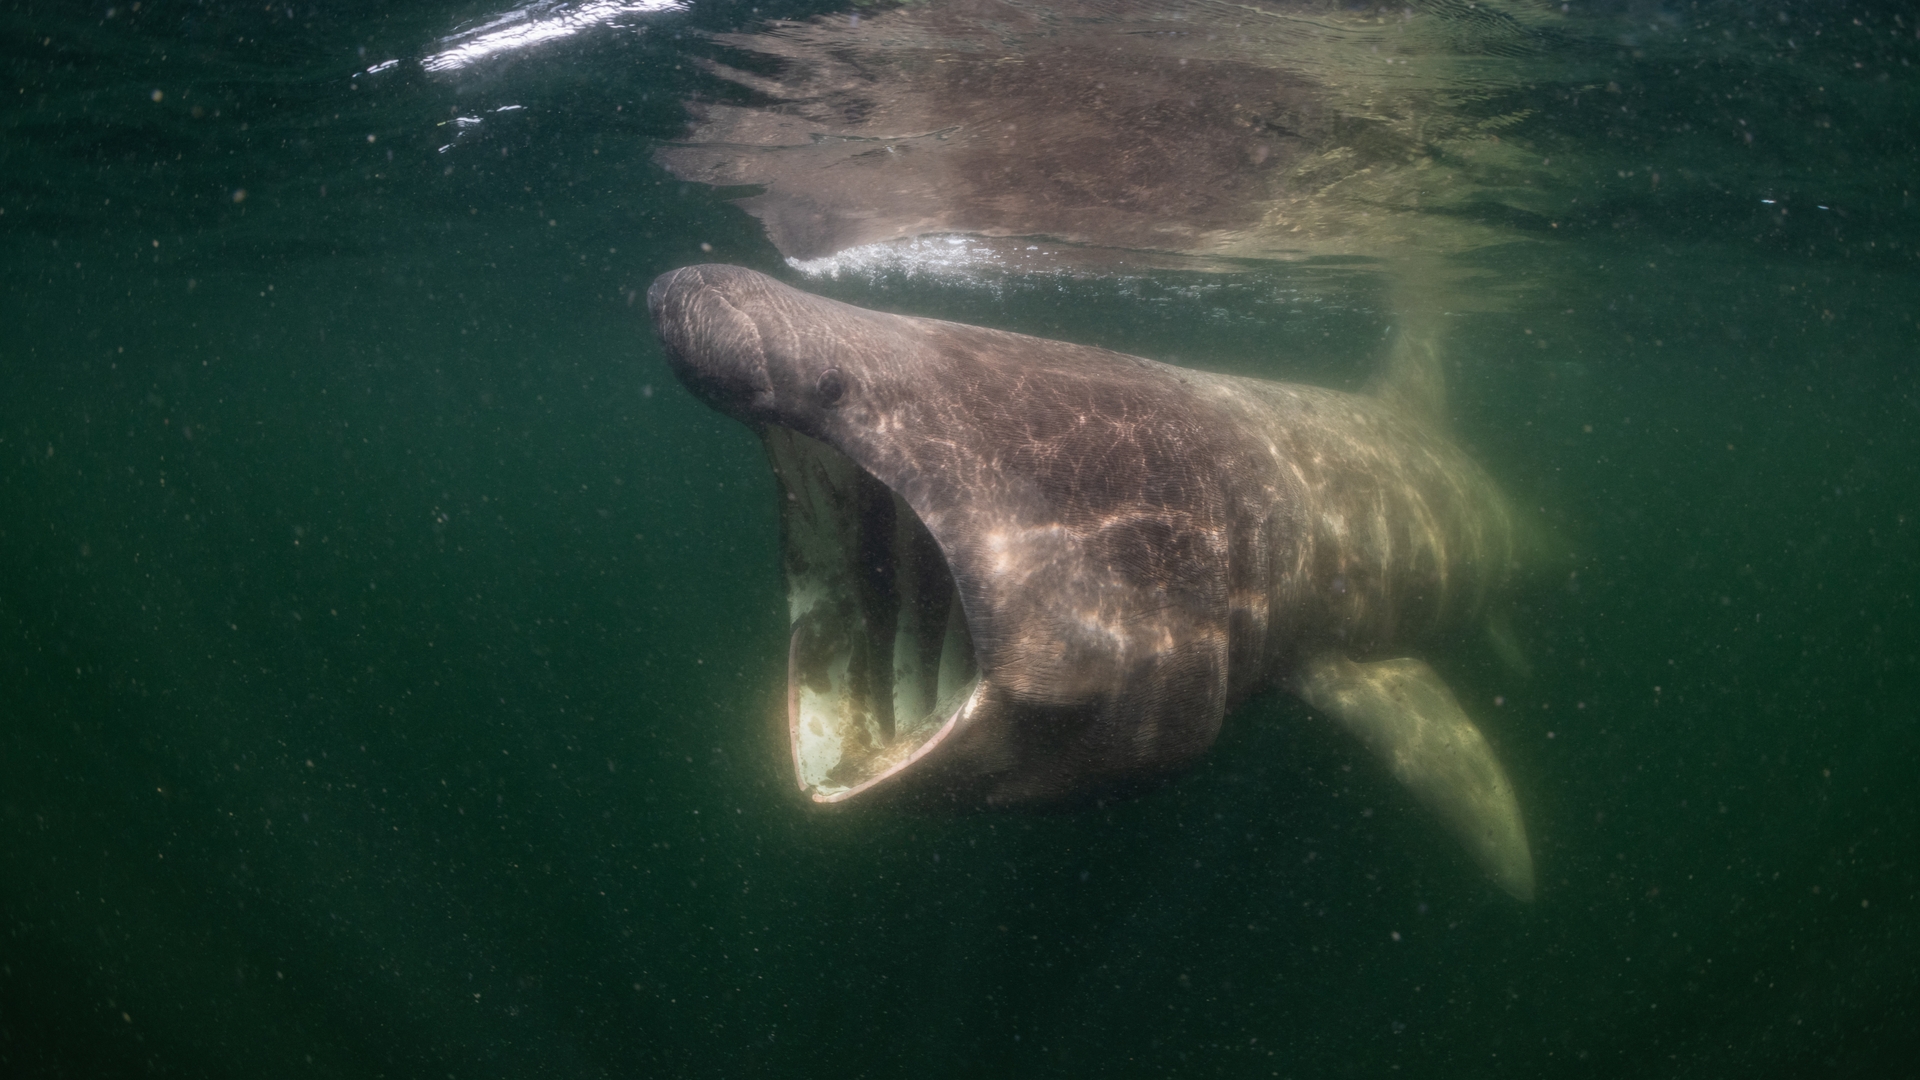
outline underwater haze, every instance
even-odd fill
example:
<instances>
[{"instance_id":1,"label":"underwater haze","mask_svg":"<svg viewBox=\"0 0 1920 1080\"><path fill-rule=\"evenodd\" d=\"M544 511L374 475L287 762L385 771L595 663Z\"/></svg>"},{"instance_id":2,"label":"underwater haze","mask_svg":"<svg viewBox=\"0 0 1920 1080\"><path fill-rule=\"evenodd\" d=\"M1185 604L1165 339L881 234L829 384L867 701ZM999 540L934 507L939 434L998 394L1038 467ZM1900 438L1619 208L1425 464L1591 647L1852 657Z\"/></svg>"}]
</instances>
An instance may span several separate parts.
<instances>
[{"instance_id":1,"label":"underwater haze","mask_svg":"<svg viewBox=\"0 0 1920 1080\"><path fill-rule=\"evenodd\" d=\"M1042 237L971 258L974 228L839 260L791 261L762 228L767 203L809 172L719 187L684 177L718 106L793 115L752 35L800 23L824 41L934 11L986 21L992 5L626 0L329 4L0 0L0 978L0 1074L12 1077L1242 1076L1764 1077L1908 1075L1920 1056L1920 204L1920 9L1893 3L1292 4L1330 41L1313 74L1342 121L1273 137L1352 164L1312 246L1260 255L1253 243L1120 256ZM804 804L783 734L788 632L775 483L756 437L679 386L648 323L644 292L657 274L696 262L738 263L850 303L1091 344L1203 369L1357 389L1397 323L1395 265L1411 243L1453 282L1445 342L1455 434L1572 555L1526 585L1512 629L1523 663L1469 640L1433 659L1497 748L1526 812L1540 888L1530 905L1503 895L1359 743L1282 691L1254 696L1196 768L1137 798L1038 812L931 813ZM1397 26L1485 29L1506 75L1409 86L1373 128L1354 33ZM1364 223L1391 212L1422 226L1370 245ZM1264 7L1192 3L1226 26ZM1466 194L1426 195L1425 171Z\"/></svg>"}]
</instances>

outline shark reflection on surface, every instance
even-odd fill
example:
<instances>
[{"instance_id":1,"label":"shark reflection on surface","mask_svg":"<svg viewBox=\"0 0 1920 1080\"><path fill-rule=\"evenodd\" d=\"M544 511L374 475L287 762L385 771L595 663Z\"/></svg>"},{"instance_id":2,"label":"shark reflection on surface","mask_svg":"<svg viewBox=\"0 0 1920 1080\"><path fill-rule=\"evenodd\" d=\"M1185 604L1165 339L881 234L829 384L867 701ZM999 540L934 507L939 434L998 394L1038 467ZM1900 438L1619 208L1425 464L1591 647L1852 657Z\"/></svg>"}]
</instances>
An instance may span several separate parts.
<instances>
[{"instance_id":1,"label":"shark reflection on surface","mask_svg":"<svg viewBox=\"0 0 1920 1080\"><path fill-rule=\"evenodd\" d=\"M1558 13L1529 3L1352 11L1321 3L1226 4L1202 0L1149 4L971 0L900 8L869 18L825 18L714 38L736 63L706 60L709 71L744 91L744 102L693 102L694 123L684 141L660 150L659 161L685 181L764 189L741 201L787 258L814 261L848 249L935 234L1049 238L1103 248L1237 259L1295 259L1317 255L1407 257L1458 252L1544 230L1551 167L1532 151L1499 136L1526 114L1508 95L1524 85Z\"/></svg>"}]
</instances>

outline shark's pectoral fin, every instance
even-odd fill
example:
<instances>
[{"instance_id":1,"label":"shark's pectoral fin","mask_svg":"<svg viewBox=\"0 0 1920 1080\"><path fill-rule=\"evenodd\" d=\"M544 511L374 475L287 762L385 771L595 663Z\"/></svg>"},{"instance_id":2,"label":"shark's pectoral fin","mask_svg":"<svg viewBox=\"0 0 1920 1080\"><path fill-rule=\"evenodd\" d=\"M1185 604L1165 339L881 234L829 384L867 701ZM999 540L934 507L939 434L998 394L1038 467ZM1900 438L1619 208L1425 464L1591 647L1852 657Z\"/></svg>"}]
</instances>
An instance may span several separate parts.
<instances>
[{"instance_id":1,"label":"shark's pectoral fin","mask_svg":"<svg viewBox=\"0 0 1920 1080\"><path fill-rule=\"evenodd\" d=\"M1486 740L1435 672L1426 663L1412 658L1360 663L1330 653L1311 658L1301 669L1295 690L1306 702L1342 723L1388 764L1393 773L1438 814L1479 863L1509 894L1531 901L1534 891L1533 867L1521 815L1511 784Z\"/></svg>"}]
</instances>

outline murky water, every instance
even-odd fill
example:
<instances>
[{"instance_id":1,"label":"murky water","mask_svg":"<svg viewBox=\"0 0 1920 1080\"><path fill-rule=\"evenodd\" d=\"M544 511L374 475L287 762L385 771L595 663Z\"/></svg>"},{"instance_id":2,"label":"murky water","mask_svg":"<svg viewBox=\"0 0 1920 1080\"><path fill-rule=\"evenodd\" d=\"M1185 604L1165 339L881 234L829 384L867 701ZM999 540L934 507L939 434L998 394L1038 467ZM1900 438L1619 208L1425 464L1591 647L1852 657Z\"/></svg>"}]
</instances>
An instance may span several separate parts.
<instances>
[{"instance_id":1,"label":"murky water","mask_svg":"<svg viewBox=\"0 0 1920 1080\"><path fill-rule=\"evenodd\" d=\"M1324 258L1201 269L932 273L898 265L804 279L721 192L667 174L653 154L684 129L683 99L732 92L699 68L707 31L750 27L773 6L626 7L579 32L450 72L425 67L502 11L473 5L227 8L161 3L6 9L0 186L0 908L0 1064L9 1075L1389 1075L1885 1075L1906 1069L1920 1043L1916 573L1920 445L1915 208L1916 16L1901 6L1577 5L1538 47L1569 75L1502 89L1507 138L1575 163L1540 201L1503 197L1482 217L1515 237L1452 256L1497 298L1451 318L1452 392L1461 438L1580 553L1529 591L1515 628L1534 670L1525 680L1470 646L1439 660L1499 747L1527 809L1542 890L1531 906L1500 895L1372 758L1301 704L1272 692L1238 711L1201 767L1139 800L1046 815L815 814L791 798L778 728L787 641L772 481L754 438L675 384L635 299L658 272L699 260L743 263L852 302L1076 340L1217 370L1357 387L1395 316L1379 262Z\"/></svg>"}]
</instances>

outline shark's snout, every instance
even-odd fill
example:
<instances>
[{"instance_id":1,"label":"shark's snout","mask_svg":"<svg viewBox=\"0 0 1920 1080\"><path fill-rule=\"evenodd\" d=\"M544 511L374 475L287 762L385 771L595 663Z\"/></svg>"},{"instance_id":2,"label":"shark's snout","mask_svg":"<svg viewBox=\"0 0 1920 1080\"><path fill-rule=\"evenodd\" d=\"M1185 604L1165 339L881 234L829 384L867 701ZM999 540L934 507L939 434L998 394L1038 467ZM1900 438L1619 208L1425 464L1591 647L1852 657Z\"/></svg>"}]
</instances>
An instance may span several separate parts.
<instances>
[{"instance_id":1,"label":"shark's snout","mask_svg":"<svg viewBox=\"0 0 1920 1080\"><path fill-rule=\"evenodd\" d=\"M740 419L749 419L770 406L772 390L762 333L734 293L755 283L742 275L751 273L727 266L693 266L672 271L657 278L648 291L648 310L671 367L686 386L714 408Z\"/></svg>"}]
</instances>

